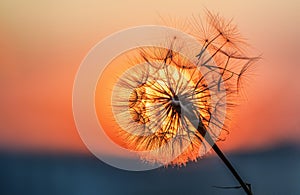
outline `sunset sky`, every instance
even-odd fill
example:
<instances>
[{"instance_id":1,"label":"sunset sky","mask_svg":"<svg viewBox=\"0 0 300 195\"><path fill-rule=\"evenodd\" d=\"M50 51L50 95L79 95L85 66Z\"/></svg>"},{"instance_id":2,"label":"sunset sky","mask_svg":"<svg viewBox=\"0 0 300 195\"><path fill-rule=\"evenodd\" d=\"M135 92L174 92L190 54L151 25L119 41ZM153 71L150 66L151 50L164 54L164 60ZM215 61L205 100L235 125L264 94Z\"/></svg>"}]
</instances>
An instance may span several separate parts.
<instances>
[{"instance_id":1,"label":"sunset sky","mask_svg":"<svg viewBox=\"0 0 300 195\"><path fill-rule=\"evenodd\" d=\"M76 129L72 113L72 90L76 73L83 59L91 48L102 39L114 32L137 25L158 24L161 17L169 17L184 18L203 13L205 8L219 13L226 18L232 18L257 53L262 54L263 58L258 64L246 87L247 101L237 108L230 132L225 142L220 143L222 148L228 150L261 149L285 142L300 142L300 62L299 58L300 44L300 2L296 0L280 1L263 0L247 1L230 0L225 2L187 0L183 1L171 0L158 1L152 0L110 1L106 0L96 1L39 1L35 0L23 1L17 1L1 0L0 5L0 88L2 92L0 96L0 149L7 150L70 152L88 152L80 138ZM105 148L102 152L110 154L109 149Z\"/></svg>"}]
</instances>

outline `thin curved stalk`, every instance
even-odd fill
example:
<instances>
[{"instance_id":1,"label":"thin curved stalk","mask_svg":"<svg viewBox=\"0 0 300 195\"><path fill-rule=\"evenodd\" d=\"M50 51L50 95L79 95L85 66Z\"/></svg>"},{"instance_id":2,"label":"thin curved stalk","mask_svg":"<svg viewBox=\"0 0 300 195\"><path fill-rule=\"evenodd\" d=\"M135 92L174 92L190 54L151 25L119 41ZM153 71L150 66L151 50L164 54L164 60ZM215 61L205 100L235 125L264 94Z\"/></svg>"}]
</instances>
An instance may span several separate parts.
<instances>
[{"instance_id":1,"label":"thin curved stalk","mask_svg":"<svg viewBox=\"0 0 300 195\"><path fill-rule=\"evenodd\" d=\"M198 131L212 147L212 148L219 157L224 163L231 172L236 179L239 183L246 193L248 195L253 195L250 188L243 180L237 172L236 170L229 161L221 150L208 133L208 132L202 128L201 129L202 125L198 125L200 126L197 128Z\"/></svg>"},{"instance_id":2,"label":"thin curved stalk","mask_svg":"<svg viewBox=\"0 0 300 195\"><path fill-rule=\"evenodd\" d=\"M251 191L250 187L248 187L248 186L239 175L228 159L226 157L224 154L217 145L218 144L214 144L212 147L213 149L219 157L224 163L234 176L246 193L248 195L253 195Z\"/></svg>"},{"instance_id":3,"label":"thin curved stalk","mask_svg":"<svg viewBox=\"0 0 300 195\"><path fill-rule=\"evenodd\" d=\"M190 121L201 135L205 140L208 144L210 144L215 152L224 163L231 172L236 179L239 183L247 195L253 195L253 193L251 191L250 186L247 185L240 176L221 150L217 145L210 135L209 133L204 127L202 123L200 117L198 124L194 123L189 119L193 119L197 117L196 116L195 113L191 111L193 109L191 109L187 106L185 106L185 115ZM200 138L199 136L200 141L204 141ZM195 126L198 125L197 127Z\"/></svg>"}]
</instances>

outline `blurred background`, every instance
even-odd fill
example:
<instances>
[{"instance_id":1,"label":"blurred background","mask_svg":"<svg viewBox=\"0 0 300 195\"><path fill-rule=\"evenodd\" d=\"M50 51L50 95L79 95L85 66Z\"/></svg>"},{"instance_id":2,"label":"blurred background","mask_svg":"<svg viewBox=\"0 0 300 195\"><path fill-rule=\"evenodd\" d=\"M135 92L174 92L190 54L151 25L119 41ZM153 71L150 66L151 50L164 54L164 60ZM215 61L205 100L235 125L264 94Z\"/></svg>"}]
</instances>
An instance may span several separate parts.
<instances>
[{"instance_id":1,"label":"blurred background","mask_svg":"<svg viewBox=\"0 0 300 195\"><path fill-rule=\"evenodd\" d=\"M252 184L254 194L300 194L300 143L300 76L300 61L298 57L300 49L300 3L296 0L278 1L264 0L246 1L230 0L225 2L202 0L197 1L191 0L181 1L177 0L113 1L104 0L98 1L38 1L34 0L22 1L1 0L0 5L0 127L0 194L161 194L244 194L240 189L219 189L212 186L235 186L237 183L219 159L213 154L196 162L188 163L186 167L176 168L169 167L143 172L129 172L116 169L105 164L93 157L81 140L77 132L72 114L72 89L75 76L81 62L91 48L102 39L114 32L137 25L158 24L161 17L169 17L184 18L203 13L206 8L219 13L226 18L232 18L254 49L263 55L246 87L246 101L237 108L228 137L220 145L246 181ZM125 158L112 153L107 148L102 151L114 158Z\"/></svg>"}]
</instances>

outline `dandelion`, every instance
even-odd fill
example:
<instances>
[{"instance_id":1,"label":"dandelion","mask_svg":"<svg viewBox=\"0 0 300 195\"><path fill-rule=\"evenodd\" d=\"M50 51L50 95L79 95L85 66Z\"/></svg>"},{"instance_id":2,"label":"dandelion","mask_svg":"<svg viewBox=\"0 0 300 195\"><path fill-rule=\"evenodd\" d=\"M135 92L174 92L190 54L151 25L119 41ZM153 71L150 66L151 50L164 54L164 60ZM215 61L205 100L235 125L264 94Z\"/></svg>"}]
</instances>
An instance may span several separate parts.
<instances>
[{"instance_id":1,"label":"dandelion","mask_svg":"<svg viewBox=\"0 0 300 195\"><path fill-rule=\"evenodd\" d=\"M241 86L241 82L248 70L259 57L247 57L247 45L232 21L223 19L220 15L207 11L206 23L202 22L199 18L194 16L188 21L192 29L190 33L201 43L202 48L196 51L178 37L171 37L166 40L168 47L148 47L140 48L136 55L131 59L134 65L122 74L115 85L112 97L112 107L115 119L122 129L120 135L129 149L141 152L141 158L147 161L175 165L182 165L189 161L194 161L207 151L210 145L231 171L247 194L252 194L248 185L244 182L216 144L216 142L224 139L223 133L228 133L228 113L235 104L235 99ZM182 55L181 50L190 50L194 61L188 56Z\"/></svg>"}]
</instances>

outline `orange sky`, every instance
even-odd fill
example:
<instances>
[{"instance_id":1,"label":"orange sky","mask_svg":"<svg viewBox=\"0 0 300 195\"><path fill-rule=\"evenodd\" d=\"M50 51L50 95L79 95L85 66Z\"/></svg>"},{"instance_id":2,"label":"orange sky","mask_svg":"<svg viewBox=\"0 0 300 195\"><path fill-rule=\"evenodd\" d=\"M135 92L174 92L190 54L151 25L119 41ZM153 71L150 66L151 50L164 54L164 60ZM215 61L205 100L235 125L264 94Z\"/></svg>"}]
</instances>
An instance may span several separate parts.
<instances>
[{"instance_id":1,"label":"orange sky","mask_svg":"<svg viewBox=\"0 0 300 195\"><path fill-rule=\"evenodd\" d=\"M227 1L221 4L216 1L197 1L189 0L183 1L167 0L162 2L153 0L140 1L136 0L128 1L60 1L56 3L52 1L38 1L31 0L22 2L3 0L0 4L0 85L2 92L0 96L0 149L50 150L55 151L67 151L82 152L87 151L76 130L72 114L72 90L75 74L81 62L89 50L98 42L106 36L118 30L136 25L149 24L157 24L160 15L165 16L187 17L202 12L205 7L213 11L217 11L227 18L233 17L241 32L258 51L263 53L264 58L255 72L257 76L247 85L248 101L238 108L238 112L229 136L225 143L221 143L222 147L228 150L239 150L243 148L262 148L272 144L284 141L300 141L300 84L300 65L297 53L300 49L300 23L299 2L295 0L285 1Z\"/></svg>"}]
</instances>

